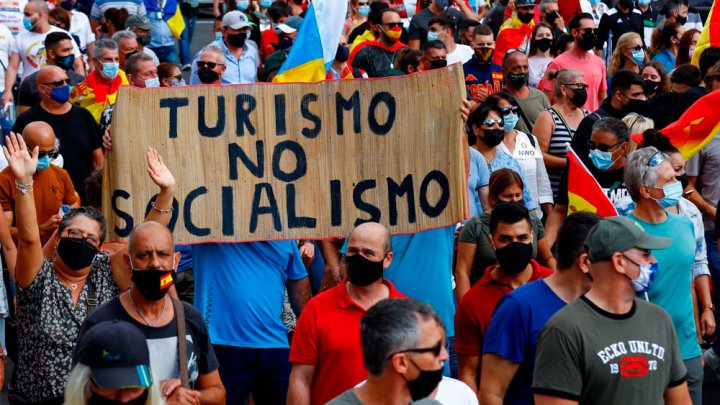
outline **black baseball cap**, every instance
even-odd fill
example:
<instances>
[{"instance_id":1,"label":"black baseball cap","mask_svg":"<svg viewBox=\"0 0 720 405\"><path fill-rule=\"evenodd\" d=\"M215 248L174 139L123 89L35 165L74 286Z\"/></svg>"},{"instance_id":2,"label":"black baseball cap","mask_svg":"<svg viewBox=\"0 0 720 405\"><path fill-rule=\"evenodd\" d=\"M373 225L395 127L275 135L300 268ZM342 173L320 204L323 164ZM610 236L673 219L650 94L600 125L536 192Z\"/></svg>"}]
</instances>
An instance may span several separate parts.
<instances>
[{"instance_id":1,"label":"black baseball cap","mask_svg":"<svg viewBox=\"0 0 720 405\"><path fill-rule=\"evenodd\" d=\"M149 365L150 361L146 337L138 328L127 322L115 320L98 323L89 329L83 336L76 346L73 364L81 363L91 368L91 378L98 387L105 389L144 388L152 387L152 376Z\"/></svg>"}]
</instances>

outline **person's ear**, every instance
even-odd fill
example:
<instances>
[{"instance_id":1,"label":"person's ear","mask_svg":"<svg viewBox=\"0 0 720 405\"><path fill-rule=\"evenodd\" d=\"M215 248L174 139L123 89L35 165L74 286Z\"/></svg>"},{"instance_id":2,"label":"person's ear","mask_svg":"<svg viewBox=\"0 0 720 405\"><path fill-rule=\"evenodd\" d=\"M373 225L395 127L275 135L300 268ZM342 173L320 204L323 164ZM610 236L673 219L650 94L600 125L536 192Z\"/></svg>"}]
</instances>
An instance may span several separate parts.
<instances>
[{"instance_id":1,"label":"person's ear","mask_svg":"<svg viewBox=\"0 0 720 405\"><path fill-rule=\"evenodd\" d=\"M392 252L388 252L383 261L383 267L384 269L388 269L390 266L392 262L394 255L395 254L391 251Z\"/></svg>"},{"instance_id":2,"label":"person's ear","mask_svg":"<svg viewBox=\"0 0 720 405\"><path fill-rule=\"evenodd\" d=\"M585 274L590 274L591 264L589 260L589 254L586 252L582 253L581 253L579 257L575 260L576 266Z\"/></svg>"},{"instance_id":3,"label":"person's ear","mask_svg":"<svg viewBox=\"0 0 720 405\"><path fill-rule=\"evenodd\" d=\"M174 269L173 268L174 272L177 272L179 265L181 259L182 253L178 251L174 255L174 264L175 268Z\"/></svg>"}]
</instances>

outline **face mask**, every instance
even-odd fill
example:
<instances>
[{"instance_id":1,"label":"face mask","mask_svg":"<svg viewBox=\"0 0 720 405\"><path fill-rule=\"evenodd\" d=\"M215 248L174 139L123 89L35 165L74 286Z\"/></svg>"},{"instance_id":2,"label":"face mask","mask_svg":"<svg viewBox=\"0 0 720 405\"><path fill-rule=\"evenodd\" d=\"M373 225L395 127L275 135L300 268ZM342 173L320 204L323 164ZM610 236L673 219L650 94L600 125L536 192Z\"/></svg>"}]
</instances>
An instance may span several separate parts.
<instances>
[{"instance_id":1,"label":"face mask","mask_svg":"<svg viewBox=\"0 0 720 405\"><path fill-rule=\"evenodd\" d=\"M595 167L601 171L605 171L612 167L617 160L618 159L612 160L613 151L603 152L598 149L593 149L595 150L591 150L589 155L592 162Z\"/></svg>"},{"instance_id":2,"label":"face mask","mask_svg":"<svg viewBox=\"0 0 720 405\"><path fill-rule=\"evenodd\" d=\"M627 260L638 266L639 266L640 272L636 279L631 279L631 283L635 292L638 294L646 293L649 289L653 281L658 268L658 263L649 264L645 263L645 264L640 265L634 261L625 256Z\"/></svg>"},{"instance_id":3,"label":"face mask","mask_svg":"<svg viewBox=\"0 0 720 405\"><path fill-rule=\"evenodd\" d=\"M338 45L338 48L336 53L335 60L342 63L347 61L349 58L349 49L347 46L343 45Z\"/></svg>"},{"instance_id":4,"label":"face mask","mask_svg":"<svg viewBox=\"0 0 720 405\"><path fill-rule=\"evenodd\" d=\"M647 7L650 4L651 0L638 0L638 4L643 7Z\"/></svg>"},{"instance_id":5,"label":"face mask","mask_svg":"<svg viewBox=\"0 0 720 405\"><path fill-rule=\"evenodd\" d=\"M118 75L119 67L119 63L115 62L105 62L107 63L102 63L102 75L107 78L112 80L113 79Z\"/></svg>"},{"instance_id":6,"label":"face mask","mask_svg":"<svg viewBox=\"0 0 720 405\"><path fill-rule=\"evenodd\" d=\"M174 282L173 276L174 270L146 270L136 269L132 268L132 277L133 285L136 286L144 297L151 301L157 301L163 299L165 295Z\"/></svg>"},{"instance_id":7,"label":"face mask","mask_svg":"<svg viewBox=\"0 0 720 405\"><path fill-rule=\"evenodd\" d=\"M220 77L219 73L212 70L207 67L199 68L197 72L200 81L205 84L215 83Z\"/></svg>"},{"instance_id":8,"label":"face mask","mask_svg":"<svg viewBox=\"0 0 720 405\"><path fill-rule=\"evenodd\" d=\"M227 40L229 45L236 48L242 48L244 45L247 37L247 33L237 33L239 34L227 35Z\"/></svg>"},{"instance_id":9,"label":"face mask","mask_svg":"<svg viewBox=\"0 0 720 405\"><path fill-rule=\"evenodd\" d=\"M640 49L641 50L633 51L632 50L631 59L636 65L641 66L644 62L645 58L645 54L644 50Z\"/></svg>"},{"instance_id":10,"label":"face mask","mask_svg":"<svg viewBox=\"0 0 720 405\"><path fill-rule=\"evenodd\" d=\"M382 29L384 33L391 41L395 42L399 40L402 35L402 29L399 27L393 27L392 29L385 31L387 30Z\"/></svg>"},{"instance_id":11,"label":"face mask","mask_svg":"<svg viewBox=\"0 0 720 405\"><path fill-rule=\"evenodd\" d=\"M546 19L549 25L550 24L552 26L558 17L558 14L555 12L551 12L553 13L546 14Z\"/></svg>"},{"instance_id":12,"label":"face mask","mask_svg":"<svg viewBox=\"0 0 720 405\"><path fill-rule=\"evenodd\" d=\"M431 60L430 63L430 68L431 70L443 68L447 66L447 60L445 59L437 59L435 60Z\"/></svg>"},{"instance_id":13,"label":"face mask","mask_svg":"<svg viewBox=\"0 0 720 405\"><path fill-rule=\"evenodd\" d=\"M24 28L28 31L32 31L37 24L37 21L34 25L32 21L32 17L23 17L23 24Z\"/></svg>"},{"instance_id":14,"label":"face mask","mask_svg":"<svg viewBox=\"0 0 720 405\"><path fill-rule=\"evenodd\" d=\"M478 139L483 141L488 147L494 147L500 144L504 138L504 129L483 129L483 137Z\"/></svg>"},{"instance_id":15,"label":"face mask","mask_svg":"<svg viewBox=\"0 0 720 405\"><path fill-rule=\"evenodd\" d=\"M689 181L687 173L686 173L682 175L676 175L676 179L681 183L681 186L683 191L688 187L689 183Z\"/></svg>"},{"instance_id":16,"label":"face mask","mask_svg":"<svg viewBox=\"0 0 720 405\"><path fill-rule=\"evenodd\" d=\"M272 5L273 1L274 0L261 0L260 2L260 6L263 8L268 8Z\"/></svg>"},{"instance_id":17,"label":"face mask","mask_svg":"<svg viewBox=\"0 0 720 405\"><path fill-rule=\"evenodd\" d=\"M530 13L518 13L517 16L520 21L524 24L528 24L529 23L533 20L534 14L533 12L528 12Z\"/></svg>"},{"instance_id":18,"label":"face mask","mask_svg":"<svg viewBox=\"0 0 720 405\"><path fill-rule=\"evenodd\" d=\"M92 392L90 397L88 400L88 405L116 405L120 404L127 405L142 405L146 403L149 393L146 389L142 395L135 399L125 403L105 398L96 393Z\"/></svg>"},{"instance_id":19,"label":"face mask","mask_svg":"<svg viewBox=\"0 0 720 405\"><path fill-rule=\"evenodd\" d=\"M683 16L678 15L675 19L678 24L683 25L687 22L687 16Z\"/></svg>"},{"instance_id":20,"label":"face mask","mask_svg":"<svg viewBox=\"0 0 720 405\"><path fill-rule=\"evenodd\" d=\"M481 64L488 64L490 61L492 57L494 50L493 48L488 48L482 47L484 48L477 48L475 49L475 53L476 57Z\"/></svg>"},{"instance_id":21,"label":"face mask","mask_svg":"<svg viewBox=\"0 0 720 405\"><path fill-rule=\"evenodd\" d=\"M518 274L525 270L532 257L532 243L513 242L495 251L498 264L503 271L510 274Z\"/></svg>"},{"instance_id":22,"label":"face mask","mask_svg":"<svg viewBox=\"0 0 720 405\"><path fill-rule=\"evenodd\" d=\"M410 360L420 372L419 376L415 379L411 381L406 381L409 390L413 401L417 401L424 398L427 398L438 385L442 379L444 367L441 367L436 370L429 370L429 371L420 369L412 360Z\"/></svg>"},{"instance_id":23,"label":"face mask","mask_svg":"<svg viewBox=\"0 0 720 405\"><path fill-rule=\"evenodd\" d=\"M370 6L361 6L358 8L358 12L360 16L367 17L369 14L370 10Z\"/></svg>"},{"instance_id":24,"label":"face mask","mask_svg":"<svg viewBox=\"0 0 720 405\"><path fill-rule=\"evenodd\" d=\"M292 38L287 37L284 35L280 35L277 46L274 48L277 50L283 50L288 49L292 46L293 42Z\"/></svg>"},{"instance_id":25,"label":"face mask","mask_svg":"<svg viewBox=\"0 0 720 405\"><path fill-rule=\"evenodd\" d=\"M633 0L620 0L619 3L624 8L628 9L632 9L633 7Z\"/></svg>"},{"instance_id":26,"label":"face mask","mask_svg":"<svg viewBox=\"0 0 720 405\"><path fill-rule=\"evenodd\" d=\"M449 0L435 0L435 3L437 7L441 10L444 10L448 8L449 4Z\"/></svg>"},{"instance_id":27,"label":"face mask","mask_svg":"<svg viewBox=\"0 0 720 405\"><path fill-rule=\"evenodd\" d=\"M590 51L591 50L595 47L596 41L596 36L593 32L588 34L583 34L580 39L578 44L580 48L586 51Z\"/></svg>"},{"instance_id":28,"label":"face mask","mask_svg":"<svg viewBox=\"0 0 720 405\"><path fill-rule=\"evenodd\" d=\"M682 198L683 188L681 181L677 181L666 185L662 188L664 195L664 197L655 201L664 209L674 206L679 203L680 199Z\"/></svg>"},{"instance_id":29,"label":"face mask","mask_svg":"<svg viewBox=\"0 0 720 405\"><path fill-rule=\"evenodd\" d=\"M649 80L644 80L643 83L643 91L645 95L650 95L655 94L658 90L661 82L657 82Z\"/></svg>"},{"instance_id":30,"label":"face mask","mask_svg":"<svg viewBox=\"0 0 720 405\"><path fill-rule=\"evenodd\" d=\"M590 0L591 5L593 5L593 6L598 4L601 1L599 0Z\"/></svg>"},{"instance_id":31,"label":"face mask","mask_svg":"<svg viewBox=\"0 0 720 405\"><path fill-rule=\"evenodd\" d=\"M588 93L587 95L587 90L583 88L584 89L572 89L573 94L571 98L570 99L571 103L577 107L578 108L582 108L582 107L585 103L587 101Z\"/></svg>"},{"instance_id":32,"label":"face mask","mask_svg":"<svg viewBox=\"0 0 720 405\"><path fill-rule=\"evenodd\" d=\"M514 113L510 113L510 114L504 116L504 132L508 132L514 129L519 119L518 115Z\"/></svg>"},{"instance_id":33,"label":"face mask","mask_svg":"<svg viewBox=\"0 0 720 405\"><path fill-rule=\"evenodd\" d=\"M48 168L50 164L50 158L47 156L42 157L44 158L39 158L38 161L36 171L37 172L44 170Z\"/></svg>"},{"instance_id":34,"label":"face mask","mask_svg":"<svg viewBox=\"0 0 720 405\"><path fill-rule=\"evenodd\" d=\"M65 85L51 89L50 95L51 99L59 103L65 103L69 100L71 91L69 85Z\"/></svg>"},{"instance_id":35,"label":"face mask","mask_svg":"<svg viewBox=\"0 0 720 405\"><path fill-rule=\"evenodd\" d=\"M154 78L148 79L144 81L145 87L146 88L160 87L160 82L158 77Z\"/></svg>"},{"instance_id":36,"label":"face mask","mask_svg":"<svg viewBox=\"0 0 720 405\"><path fill-rule=\"evenodd\" d=\"M172 87L185 86L186 84L183 77L179 80L175 79L170 79L168 83L170 87Z\"/></svg>"},{"instance_id":37,"label":"face mask","mask_svg":"<svg viewBox=\"0 0 720 405\"><path fill-rule=\"evenodd\" d=\"M428 31L427 36L427 41L430 41L439 40L439 33L437 32Z\"/></svg>"},{"instance_id":38,"label":"face mask","mask_svg":"<svg viewBox=\"0 0 720 405\"><path fill-rule=\"evenodd\" d=\"M550 49L552 44L552 40L549 38L544 38L540 39L537 39L535 42L536 47L542 52L546 52Z\"/></svg>"},{"instance_id":39,"label":"face mask","mask_svg":"<svg viewBox=\"0 0 720 405\"><path fill-rule=\"evenodd\" d=\"M151 34L147 34L149 35L137 36L137 40L140 45L144 46L148 46L151 42Z\"/></svg>"},{"instance_id":40,"label":"face mask","mask_svg":"<svg viewBox=\"0 0 720 405\"><path fill-rule=\"evenodd\" d=\"M631 112L640 113L644 111L645 101L643 100L633 99L629 99L629 100L628 104L624 105L622 111L626 114Z\"/></svg>"},{"instance_id":41,"label":"face mask","mask_svg":"<svg viewBox=\"0 0 720 405\"><path fill-rule=\"evenodd\" d=\"M69 11L73 9L74 4L73 0L65 0L60 3L60 7L64 9Z\"/></svg>"},{"instance_id":42,"label":"face mask","mask_svg":"<svg viewBox=\"0 0 720 405\"><path fill-rule=\"evenodd\" d=\"M92 245L86 240L81 238L61 237L57 247L57 254L70 269L75 271L84 269L91 265L95 256L98 254L98 248Z\"/></svg>"},{"instance_id":43,"label":"face mask","mask_svg":"<svg viewBox=\"0 0 720 405\"><path fill-rule=\"evenodd\" d=\"M69 55L62 57L56 57L56 65L64 70L68 71L69 70L73 68L73 66L75 58L73 54L69 54Z\"/></svg>"},{"instance_id":44,"label":"face mask","mask_svg":"<svg viewBox=\"0 0 720 405\"><path fill-rule=\"evenodd\" d=\"M219 41L223 39L223 33L221 32L215 32L215 41Z\"/></svg>"},{"instance_id":45,"label":"face mask","mask_svg":"<svg viewBox=\"0 0 720 405\"><path fill-rule=\"evenodd\" d=\"M249 7L249 2L248 0L242 1L242 0L237 2L237 8L241 11L246 11Z\"/></svg>"},{"instance_id":46,"label":"face mask","mask_svg":"<svg viewBox=\"0 0 720 405\"><path fill-rule=\"evenodd\" d=\"M125 59L126 61L133 55L138 53L140 51L134 50L136 51L132 51L125 54Z\"/></svg>"},{"instance_id":47,"label":"face mask","mask_svg":"<svg viewBox=\"0 0 720 405\"><path fill-rule=\"evenodd\" d=\"M384 267L384 261L375 262L370 260L359 254L356 254L352 256L345 256L345 260L347 265L347 275L349 282L356 286L363 287L367 286L382 278Z\"/></svg>"},{"instance_id":48,"label":"face mask","mask_svg":"<svg viewBox=\"0 0 720 405\"><path fill-rule=\"evenodd\" d=\"M695 50L695 48L696 47L692 46L689 48L688 55L691 59L692 58Z\"/></svg>"},{"instance_id":49,"label":"face mask","mask_svg":"<svg viewBox=\"0 0 720 405\"><path fill-rule=\"evenodd\" d=\"M527 82L528 78L528 73L509 73L507 76L508 81L515 87L518 88L524 87Z\"/></svg>"},{"instance_id":50,"label":"face mask","mask_svg":"<svg viewBox=\"0 0 720 405\"><path fill-rule=\"evenodd\" d=\"M100 25L101 31L103 33L107 33L109 32L108 29L107 25L103 23L103 24Z\"/></svg>"}]
</instances>

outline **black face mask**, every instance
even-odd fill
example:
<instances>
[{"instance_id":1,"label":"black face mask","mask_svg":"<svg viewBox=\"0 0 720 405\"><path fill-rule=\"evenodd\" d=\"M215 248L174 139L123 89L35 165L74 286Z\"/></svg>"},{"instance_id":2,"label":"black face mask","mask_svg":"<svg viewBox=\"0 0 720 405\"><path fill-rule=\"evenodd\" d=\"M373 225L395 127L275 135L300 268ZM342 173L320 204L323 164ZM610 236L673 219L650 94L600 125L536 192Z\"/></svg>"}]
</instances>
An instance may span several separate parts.
<instances>
[{"instance_id":1,"label":"black face mask","mask_svg":"<svg viewBox=\"0 0 720 405\"><path fill-rule=\"evenodd\" d=\"M632 9L633 7L633 0L620 0L619 3L622 6L627 9Z\"/></svg>"},{"instance_id":2,"label":"black face mask","mask_svg":"<svg viewBox=\"0 0 720 405\"><path fill-rule=\"evenodd\" d=\"M294 40L283 35L281 35L278 40L278 42L276 46L275 45L275 50L282 50L289 49L292 45Z\"/></svg>"},{"instance_id":3,"label":"black face mask","mask_svg":"<svg viewBox=\"0 0 720 405\"><path fill-rule=\"evenodd\" d=\"M548 23L548 24L552 26L556 20L557 20L558 16L557 12L551 12L553 13L546 14L546 20Z\"/></svg>"},{"instance_id":4,"label":"black face mask","mask_svg":"<svg viewBox=\"0 0 720 405\"><path fill-rule=\"evenodd\" d=\"M335 60L342 63L348 61L349 57L349 49L347 46L343 45L338 45L338 48L336 54Z\"/></svg>"},{"instance_id":5,"label":"black face mask","mask_svg":"<svg viewBox=\"0 0 720 405\"><path fill-rule=\"evenodd\" d=\"M145 298L151 301L157 301L163 299L170 287L174 282L174 270L144 270L132 269L132 278L133 284Z\"/></svg>"},{"instance_id":6,"label":"black face mask","mask_svg":"<svg viewBox=\"0 0 720 405\"><path fill-rule=\"evenodd\" d=\"M622 109L622 110L625 114L633 112L640 114L644 113L645 100L629 99L629 100L628 104L624 105Z\"/></svg>"},{"instance_id":7,"label":"black face mask","mask_svg":"<svg viewBox=\"0 0 720 405\"><path fill-rule=\"evenodd\" d=\"M383 260L376 262L370 260L359 254L356 254L352 256L345 256L345 260L347 265L347 275L349 282L356 286L363 287L367 286L382 278L384 268L383 264Z\"/></svg>"},{"instance_id":8,"label":"black face mask","mask_svg":"<svg viewBox=\"0 0 720 405\"><path fill-rule=\"evenodd\" d=\"M406 381L409 390L413 401L417 401L424 398L427 398L438 385L441 380L442 380L444 367L441 367L436 370L422 370L411 360L410 360L420 372L419 376L415 379L411 381Z\"/></svg>"},{"instance_id":9,"label":"black face mask","mask_svg":"<svg viewBox=\"0 0 720 405\"><path fill-rule=\"evenodd\" d=\"M483 137L479 138L489 147L494 147L500 144L504 138L504 130L500 129L483 129Z\"/></svg>"},{"instance_id":10,"label":"black face mask","mask_svg":"<svg viewBox=\"0 0 720 405\"><path fill-rule=\"evenodd\" d=\"M148 46L151 42L151 34L147 34L149 35L137 36L137 40L140 45L144 46Z\"/></svg>"},{"instance_id":11,"label":"black face mask","mask_svg":"<svg viewBox=\"0 0 720 405\"><path fill-rule=\"evenodd\" d=\"M528 13L517 13L517 16L520 21L525 24L527 24L531 22L534 16L534 13L532 12Z\"/></svg>"},{"instance_id":12,"label":"black face mask","mask_svg":"<svg viewBox=\"0 0 720 405\"><path fill-rule=\"evenodd\" d=\"M75 271L84 269L91 265L95 256L100 250L91 244L84 239L80 238L62 237L57 246L57 254L70 269Z\"/></svg>"},{"instance_id":13,"label":"black face mask","mask_svg":"<svg viewBox=\"0 0 720 405\"><path fill-rule=\"evenodd\" d=\"M660 86L660 82L657 82L649 80L644 80L643 83L643 91L646 96L656 94L658 91Z\"/></svg>"},{"instance_id":14,"label":"black face mask","mask_svg":"<svg viewBox=\"0 0 720 405\"><path fill-rule=\"evenodd\" d=\"M73 9L74 5L74 4L73 0L65 0L60 3L60 7L64 9L69 11Z\"/></svg>"},{"instance_id":15,"label":"black face mask","mask_svg":"<svg viewBox=\"0 0 720 405\"><path fill-rule=\"evenodd\" d=\"M202 67L204 68L199 68L197 72L199 80L203 83L208 84L216 82L220 77L219 73L207 67Z\"/></svg>"},{"instance_id":16,"label":"black face mask","mask_svg":"<svg viewBox=\"0 0 720 405\"><path fill-rule=\"evenodd\" d=\"M591 50L595 47L596 43L596 36L593 32L588 34L583 34L580 39L578 43L578 44L582 50L589 51Z\"/></svg>"},{"instance_id":17,"label":"black face mask","mask_svg":"<svg viewBox=\"0 0 720 405\"><path fill-rule=\"evenodd\" d=\"M677 15L679 16L676 16L675 20L678 24L683 25L687 22L687 16L683 16Z\"/></svg>"},{"instance_id":18,"label":"black face mask","mask_svg":"<svg viewBox=\"0 0 720 405\"><path fill-rule=\"evenodd\" d=\"M532 257L532 243L512 242L504 247L495 251L498 263L503 271L510 274L519 274L526 268Z\"/></svg>"},{"instance_id":19,"label":"black face mask","mask_svg":"<svg viewBox=\"0 0 720 405\"><path fill-rule=\"evenodd\" d=\"M230 46L237 48L242 48L244 45L247 37L247 33L239 33L237 34L230 35L229 33L227 36L227 41Z\"/></svg>"},{"instance_id":20,"label":"black face mask","mask_svg":"<svg viewBox=\"0 0 720 405\"><path fill-rule=\"evenodd\" d=\"M142 395L135 399L128 402L122 403L122 402L109 399L103 397L98 394L93 392L88 400L88 405L114 405L118 404L131 405L142 405L146 403L149 395L149 390L146 389Z\"/></svg>"},{"instance_id":21,"label":"black face mask","mask_svg":"<svg viewBox=\"0 0 720 405\"><path fill-rule=\"evenodd\" d=\"M100 25L101 31L103 33L107 33L109 32L108 29L107 25L103 23L103 24Z\"/></svg>"},{"instance_id":22,"label":"black face mask","mask_svg":"<svg viewBox=\"0 0 720 405\"><path fill-rule=\"evenodd\" d=\"M584 105L587 100L588 94L587 95L587 90L583 88L584 89L572 89L573 93L572 97L570 99L571 103L577 107L580 108Z\"/></svg>"},{"instance_id":23,"label":"black face mask","mask_svg":"<svg viewBox=\"0 0 720 405\"><path fill-rule=\"evenodd\" d=\"M687 173L686 173L682 175L677 175L675 176L678 181L680 181L683 190L684 190L688 187L689 183L689 181Z\"/></svg>"},{"instance_id":24,"label":"black face mask","mask_svg":"<svg viewBox=\"0 0 720 405\"><path fill-rule=\"evenodd\" d=\"M507 76L508 81L516 88L520 88L526 85L528 78L529 74L527 73L509 73Z\"/></svg>"},{"instance_id":25,"label":"black face mask","mask_svg":"<svg viewBox=\"0 0 720 405\"><path fill-rule=\"evenodd\" d=\"M541 38L543 39L539 39L535 40L535 45L541 52L545 52L549 50L550 49L552 44L552 40L549 38Z\"/></svg>"},{"instance_id":26,"label":"black face mask","mask_svg":"<svg viewBox=\"0 0 720 405\"><path fill-rule=\"evenodd\" d=\"M437 59L435 60L431 60L430 63L430 68L431 70L443 68L447 66L447 60L445 59Z\"/></svg>"},{"instance_id":27,"label":"black face mask","mask_svg":"<svg viewBox=\"0 0 720 405\"><path fill-rule=\"evenodd\" d=\"M73 54L72 54L67 55L62 57L56 56L55 61L57 66L64 70L68 71L69 70L73 68L73 63L74 65L75 58Z\"/></svg>"},{"instance_id":28,"label":"black face mask","mask_svg":"<svg viewBox=\"0 0 720 405\"><path fill-rule=\"evenodd\" d=\"M133 55L137 54L140 51L134 50L136 51L127 52L129 53L125 54L125 59L127 62L127 58L128 59Z\"/></svg>"}]
</instances>

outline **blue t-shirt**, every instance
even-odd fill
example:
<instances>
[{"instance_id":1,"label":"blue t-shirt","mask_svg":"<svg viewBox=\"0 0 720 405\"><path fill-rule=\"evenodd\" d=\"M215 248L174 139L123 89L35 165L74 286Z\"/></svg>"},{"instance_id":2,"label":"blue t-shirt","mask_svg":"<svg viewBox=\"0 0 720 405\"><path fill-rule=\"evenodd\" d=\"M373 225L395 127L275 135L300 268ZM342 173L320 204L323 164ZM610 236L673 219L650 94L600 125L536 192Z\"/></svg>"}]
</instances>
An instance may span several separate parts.
<instances>
[{"instance_id":1,"label":"blue t-shirt","mask_svg":"<svg viewBox=\"0 0 720 405\"><path fill-rule=\"evenodd\" d=\"M635 221L649 234L653 236L670 238L673 243L666 249L651 251L658 263L658 269L648 293L649 301L663 308L671 317L677 333L683 360L694 359L702 354L697 338L693 312L693 305L691 293L692 287L692 268L695 257L695 245L694 228L692 222L686 217L671 213L667 213L668 217L663 223L653 224L642 221L632 214L627 216Z\"/></svg>"},{"instance_id":2,"label":"blue t-shirt","mask_svg":"<svg viewBox=\"0 0 720 405\"><path fill-rule=\"evenodd\" d=\"M295 241L265 241L263 242L229 243L213 243L193 245L192 250L194 264L195 304L205 320L213 344L250 348L289 348L286 329L281 322L281 316L284 299L284 286L288 280L298 280L308 277Z\"/></svg>"},{"instance_id":3,"label":"blue t-shirt","mask_svg":"<svg viewBox=\"0 0 720 405\"><path fill-rule=\"evenodd\" d=\"M504 87L504 83L501 66L494 63L486 64L479 63L475 55L470 60L463 65L467 97L470 100L475 100L481 88L486 89L488 95L499 91Z\"/></svg>"},{"instance_id":4,"label":"blue t-shirt","mask_svg":"<svg viewBox=\"0 0 720 405\"><path fill-rule=\"evenodd\" d=\"M533 405L532 382L538 336L547 321L559 310L567 304L550 289L544 280L540 279L527 284L516 289L502 298L496 308L486 334L483 346L483 353L492 353L520 365L506 392L504 403L518 405Z\"/></svg>"},{"instance_id":5,"label":"blue t-shirt","mask_svg":"<svg viewBox=\"0 0 720 405\"><path fill-rule=\"evenodd\" d=\"M468 189L470 213L470 217L476 216L482 213L483 211L479 196L478 189L488 185L489 181L490 173L484 158L480 152L474 148L469 148L470 158L470 167L468 179Z\"/></svg>"}]
</instances>

